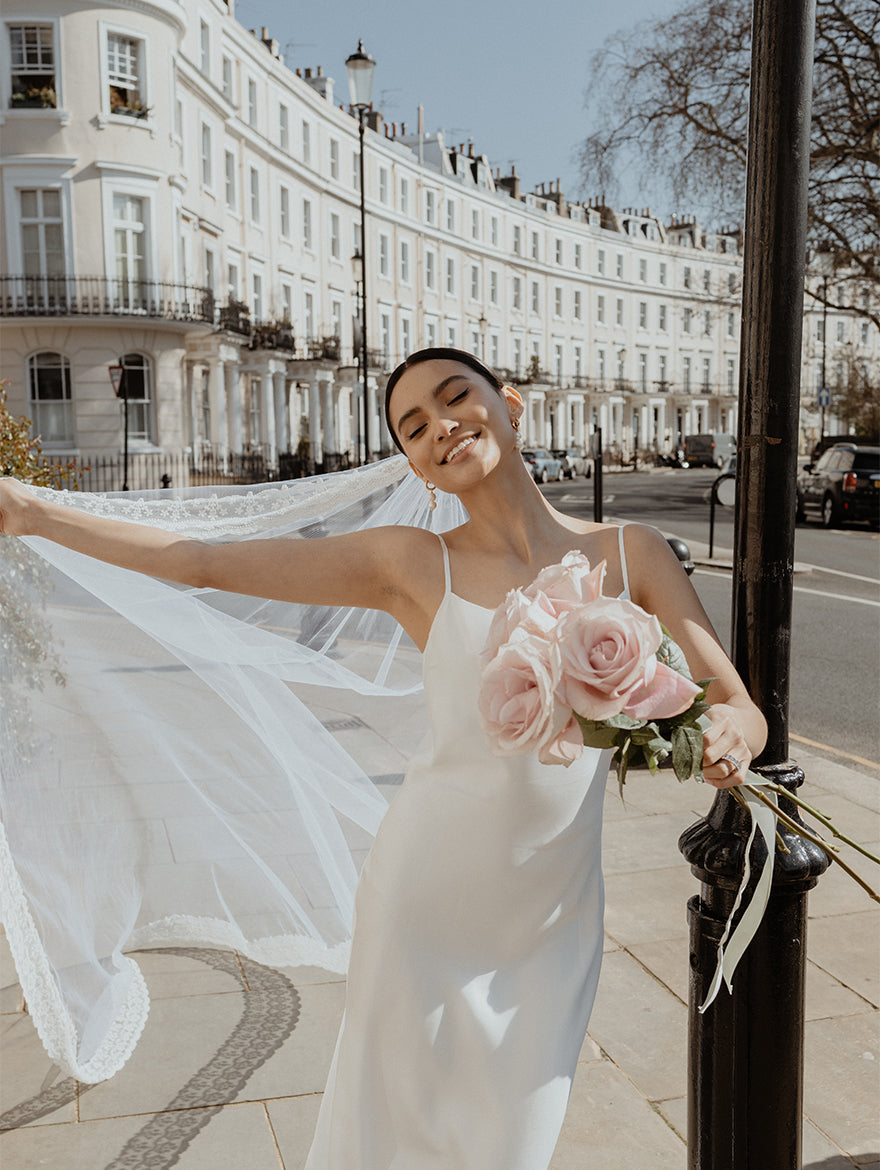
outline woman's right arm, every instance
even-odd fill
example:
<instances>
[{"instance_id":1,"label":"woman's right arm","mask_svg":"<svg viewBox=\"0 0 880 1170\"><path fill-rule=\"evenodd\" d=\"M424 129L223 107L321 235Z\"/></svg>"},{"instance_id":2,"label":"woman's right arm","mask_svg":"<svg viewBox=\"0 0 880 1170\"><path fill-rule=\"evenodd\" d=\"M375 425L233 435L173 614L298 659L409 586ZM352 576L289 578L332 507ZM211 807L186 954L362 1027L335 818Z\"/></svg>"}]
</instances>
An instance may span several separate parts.
<instances>
[{"instance_id":1,"label":"woman's right arm","mask_svg":"<svg viewBox=\"0 0 880 1170\"><path fill-rule=\"evenodd\" d=\"M401 568L411 557L412 530L392 528L375 529L337 537L248 540L227 544L209 544L143 525L97 517L69 507L41 500L12 478L0 478L0 533L9 536L35 535L108 563L183 584L309 604L348 605L397 611L400 607Z\"/></svg>"}]
</instances>

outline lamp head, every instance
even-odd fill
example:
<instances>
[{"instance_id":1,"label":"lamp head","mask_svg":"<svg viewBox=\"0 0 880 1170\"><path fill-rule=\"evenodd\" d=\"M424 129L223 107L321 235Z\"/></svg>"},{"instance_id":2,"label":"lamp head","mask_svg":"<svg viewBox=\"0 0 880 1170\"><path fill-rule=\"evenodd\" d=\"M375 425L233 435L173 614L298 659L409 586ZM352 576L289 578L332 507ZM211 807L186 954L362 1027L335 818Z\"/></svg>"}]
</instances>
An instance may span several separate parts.
<instances>
[{"instance_id":1,"label":"lamp head","mask_svg":"<svg viewBox=\"0 0 880 1170\"><path fill-rule=\"evenodd\" d=\"M375 60L364 51L362 39L359 39L358 50L347 58L346 63L351 103L354 108L369 108L371 101L371 97L373 74L375 67Z\"/></svg>"}]
</instances>

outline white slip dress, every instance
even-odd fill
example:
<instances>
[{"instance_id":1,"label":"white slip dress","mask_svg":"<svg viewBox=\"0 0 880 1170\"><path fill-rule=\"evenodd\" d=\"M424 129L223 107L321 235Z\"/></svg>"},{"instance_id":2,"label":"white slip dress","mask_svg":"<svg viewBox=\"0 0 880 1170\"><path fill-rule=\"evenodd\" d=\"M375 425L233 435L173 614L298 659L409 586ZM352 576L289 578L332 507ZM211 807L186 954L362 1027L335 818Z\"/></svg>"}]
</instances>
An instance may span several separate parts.
<instances>
[{"instance_id":1,"label":"white slip dress","mask_svg":"<svg viewBox=\"0 0 880 1170\"><path fill-rule=\"evenodd\" d=\"M452 592L448 552L443 542L445 589L423 655L424 682L431 729L430 747L415 759L381 826L358 883L345 1011L306 1170L546 1170L556 1146L597 987L603 944L602 807L611 752L588 749L569 767L540 765L534 755L500 759L490 752L476 712L482 650L493 612ZM625 597L628 589L621 527L620 552Z\"/></svg>"}]
</instances>

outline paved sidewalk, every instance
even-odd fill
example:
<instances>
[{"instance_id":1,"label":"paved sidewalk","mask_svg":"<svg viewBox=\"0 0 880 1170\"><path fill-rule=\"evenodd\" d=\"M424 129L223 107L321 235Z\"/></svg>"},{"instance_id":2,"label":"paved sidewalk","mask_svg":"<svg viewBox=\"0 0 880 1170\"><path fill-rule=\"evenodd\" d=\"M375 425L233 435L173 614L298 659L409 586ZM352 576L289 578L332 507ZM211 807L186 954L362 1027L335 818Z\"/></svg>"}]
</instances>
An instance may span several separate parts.
<instances>
[{"instance_id":1,"label":"paved sidewalk","mask_svg":"<svg viewBox=\"0 0 880 1170\"><path fill-rule=\"evenodd\" d=\"M82 1087L61 1075L44 1054L22 1000L4 938L0 937L0 1165L6 1170L167 1170L296 1170L303 1166L343 1005L344 983L318 970L273 971L229 952L180 947L138 954L154 1001L146 1030L130 1063L110 1082ZM622 807L613 778L608 787L604 844L607 885L606 952L598 996L553 1170L685 1170L687 949L686 902L698 886L676 849L679 833L709 806L710 790L635 773L626 784L627 805ZM880 1011L880 909L834 865L810 896L807 997L804 1170L847 1170L854 1166L880 1168ZM877 778L801 750L796 755L818 804L868 845L880 842ZM371 725L352 729L392 797L400 768L386 738Z\"/></svg>"}]
</instances>

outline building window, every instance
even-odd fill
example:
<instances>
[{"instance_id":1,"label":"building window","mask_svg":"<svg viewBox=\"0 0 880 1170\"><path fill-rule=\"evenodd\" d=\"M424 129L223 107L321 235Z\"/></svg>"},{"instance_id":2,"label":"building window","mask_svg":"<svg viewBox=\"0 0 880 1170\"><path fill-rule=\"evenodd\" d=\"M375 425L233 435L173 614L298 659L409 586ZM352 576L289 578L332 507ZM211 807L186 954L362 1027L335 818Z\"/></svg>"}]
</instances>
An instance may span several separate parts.
<instances>
[{"instance_id":1,"label":"building window","mask_svg":"<svg viewBox=\"0 0 880 1170\"><path fill-rule=\"evenodd\" d=\"M709 336L711 333L711 310L703 310L703 332L704 336Z\"/></svg>"},{"instance_id":2,"label":"building window","mask_svg":"<svg viewBox=\"0 0 880 1170\"><path fill-rule=\"evenodd\" d=\"M523 359L522 338L516 337L513 341L513 351L514 371L518 374L523 373Z\"/></svg>"},{"instance_id":3,"label":"building window","mask_svg":"<svg viewBox=\"0 0 880 1170\"><path fill-rule=\"evenodd\" d=\"M209 190L213 188L212 161L212 145L211 128L202 122L201 129L201 185Z\"/></svg>"},{"instance_id":4,"label":"building window","mask_svg":"<svg viewBox=\"0 0 880 1170\"><path fill-rule=\"evenodd\" d=\"M260 190L259 173L256 168L250 167L250 218L252 223L259 224L261 215L260 198Z\"/></svg>"},{"instance_id":5,"label":"building window","mask_svg":"<svg viewBox=\"0 0 880 1170\"><path fill-rule=\"evenodd\" d=\"M253 377L248 379L247 412L247 443L250 449L259 448L262 440L262 412L261 408L262 390L260 378Z\"/></svg>"},{"instance_id":6,"label":"building window","mask_svg":"<svg viewBox=\"0 0 880 1170\"><path fill-rule=\"evenodd\" d=\"M560 266L563 262L563 243L561 239L557 238L555 240L555 263Z\"/></svg>"},{"instance_id":7,"label":"building window","mask_svg":"<svg viewBox=\"0 0 880 1170\"><path fill-rule=\"evenodd\" d=\"M521 242L521 228L518 226L514 226L513 231L513 252L518 255L521 254L522 243Z\"/></svg>"},{"instance_id":8,"label":"building window","mask_svg":"<svg viewBox=\"0 0 880 1170\"><path fill-rule=\"evenodd\" d=\"M846 325L844 320L838 320L836 323L836 342L840 344L845 342L845 335Z\"/></svg>"},{"instance_id":9,"label":"building window","mask_svg":"<svg viewBox=\"0 0 880 1170\"><path fill-rule=\"evenodd\" d=\"M475 265L471 265L470 276L470 296L472 300L479 300L480 294L480 272L479 267Z\"/></svg>"},{"instance_id":10,"label":"building window","mask_svg":"<svg viewBox=\"0 0 880 1170\"><path fill-rule=\"evenodd\" d=\"M256 80L248 79L248 123L252 128L256 128L258 119L258 108L257 85Z\"/></svg>"},{"instance_id":11,"label":"building window","mask_svg":"<svg viewBox=\"0 0 880 1170\"><path fill-rule=\"evenodd\" d=\"M582 304L582 292L579 290L575 290L573 296L573 316L575 320L580 321L583 319Z\"/></svg>"},{"instance_id":12,"label":"building window","mask_svg":"<svg viewBox=\"0 0 880 1170\"><path fill-rule=\"evenodd\" d=\"M574 249L574 267L579 270L582 269L582 244L575 244Z\"/></svg>"},{"instance_id":13,"label":"building window","mask_svg":"<svg viewBox=\"0 0 880 1170\"><path fill-rule=\"evenodd\" d=\"M291 324L293 315L292 308L292 286L287 283L282 283L281 288L282 312L282 320L286 323Z\"/></svg>"},{"instance_id":14,"label":"building window","mask_svg":"<svg viewBox=\"0 0 880 1170\"><path fill-rule=\"evenodd\" d=\"M383 233L379 235L379 272L381 276L386 277L389 275L389 236Z\"/></svg>"},{"instance_id":15,"label":"building window","mask_svg":"<svg viewBox=\"0 0 880 1170\"><path fill-rule=\"evenodd\" d=\"M734 358L728 358L726 363L727 375L727 391L731 394L736 391L736 363Z\"/></svg>"},{"instance_id":16,"label":"building window","mask_svg":"<svg viewBox=\"0 0 880 1170\"><path fill-rule=\"evenodd\" d=\"M454 325L449 325L447 328L447 345L450 347L456 347L456 329Z\"/></svg>"},{"instance_id":17,"label":"building window","mask_svg":"<svg viewBox=\"0 0 880 1170\"><path fill-rule=\"evenodd\" d=\"M234 210L236 206L236 162L234 154L229 151L225 151L225 201L228 208Z\"/></svg>"},{"instance_id":18,"label":"building window","mask_svg":"<svg viewBox=\"0 0 880 1170\"><path fill-rule=\"evenodd\" d=\"M711 273L709 269L704 269L703 276L703 291L708 294L711 290Z\"/></svg>"},{"instance_id":19,"label":"building window","mask_svg":"<svg viewBox=\"0 0 880 1170\"><path fill-rule=\"evenodd\" d=\"M280 231L281 236L287 240L290 236L290 192L287 187L281 186L279 193Z\"/></svg>"},{"instance_id":20,"label":"building window","mask_svg":"<svg viewBox=\"0 0 880 1170\"><path fill-rule=\"evenodd\" d=\"M411 351L412 346L411 337L411 323L408 317L401 318L401 334L402 356L407 356Z\"/></svg>"},{"instance_id":21,"label":"building window","mask_svg":"<svg viewBox=\"0 0 880 1170\"><path fill-rule=\"evenodd\" d=\"M647 302L641 301L639 303L639 308L638 325L640 329L647 329L647 325L648 309Z\"/></svg>"},{"instance_id":22,"label":"building window","mask_svg":"<svg viewBox=\"0 0 880 1170\"><path fill-rule=\"evenodd\" d=\"M390 316L386 313L382 313L380 319L380 340L383 362L386 366L390 365L391 360L390 345L391 343L390 338L391 334L390 329Z\"/></svg>"},{"instance_id":23,"label":"building window","mask_svg":"<svg viewBox=\"0 0 880 1170\"><path fill-rule=\"evenodd\" d=\"M255 273L252 276L252 310L254 320L258 322L264 320L263 305L263 280L261 274Z\"/></svg>"},{"instance_id":24,"label":"building window","mask_svg":"<svg viewBox=\"0 0 880 1170\"><path fill-rule=\"evenodd\" d=\"M490 273L489 298L491 304L497 306L498 302L499 282L499 276L497 270L492 270Z\"/></svg>"},{"instance_id":25,"label":"building window","mask_svg":"<svg viewBox=\"0 0 880 1170\"><path fill-rule=\"evenodd\" d=\"M388 179L388 170L383 167L379 167L379 199L383 204L387 204L389 200Z\"/></svg>"},{"instance_id":26,"label":"building window","mask_svg":"<svg viewBox=\"0 0 880 1170\"><path fill-rule=\"evenodd\" d=\"M619 297L616 300L616 325L620 327L624 325L624 299Z\"/></svg>"},{"instance_id":27,"label":"building window","mask_svg":"<svg viewBox=\"0 0 880 1170\"><path fill-rule=\"evenodd\" d=\"M200 20L200 70L206 76L210 76L210 28L204 20Z\"/></svg>"},{"instance_id":28,"label":"building window","mask_svg":"<svg viewBox=\"0 0 880 1170\"><path fill-rule=\"evenodd\" d=\"M555 343L554 348L554 370L557 380L561 380L563 376L563 347L561 343Z\"/></svg>"},{"instance_id":29,"label":"building window","mask_svg":"<svg viewBox=\"0 0 880 1170\"><path fill-rule=\"evenodd\" d=\"M531 311L535 313L540 313L539 288L538 283L533 281L531 285Z\"/></svg>"},{"instance_id":30,"label":"building window","mask_svg":"<svg viewBox=\"0 0 880 1170\"><path fill-rule=\"evenodd\" d=\"M57 104L57 92L54 56L53 29L51 25L35 24L17 25L9 25L11 69L11 84L10 105L13 109L30 107L55 108Z\"/></svg>"},{"instance_id":31,"label":"building window","mask_svg":"<svg viewBox=\"0 0 880 1170\"><path fill-rule=\"evenodd\" d=\"M513 277L512 302L512 307L516 310L522 310L522 282L520 277Z\"/></svg>"},{"instance_id":32,"label":"building window","mask_svg":"<svg viewBox=\"0 0 880 1170\"><path fill-rule=\"evenodd\" d=\"M30 408L34 434L39 435L44 443L72 445L74 440L74 423L69 361L63 354L45 351L35 354L28 359L28 377Z\"/></svg>"},{"instance_id":33,"label":"building window","mask_svg":"<svg viewBox=\"0 0 880 1170\"><path fill-rule=\"evenodd\" d=\"M490 362L493 369L497 368L500 363L499 348L499 338L497 334L492 334L490 338Z\"/></svg>"},{"instance_id":34,"label":"building window","mask_svg":"<svg viewBox=\"0 0 880 1170\"><path fill-rule=\"evenodd\" d=\"M563 291L561 286L555 286L554 291L554 314L556 318L561 318L563 314Z\"/></svg>"},{"instance_id":35,"label":"building window","mask_svg":"<svg viewBox=\"0 0 880 1170\"><path fill-rule=\"evenodd\" d=\"M604 348L597 351L597 376L600 384L604 383L606 376L606 356Z\"/></svg>"},{"instance_id":36,"label":"building window","mask_svg":"<svg viewBox=\"0 0 880 1170\"><path fill-rule=\"evenodd\" d=\"M109 89L109 107L111 113L143 118L147 116L148 111L142 85L143 75L143 42L137 39L110 32L107 37L107 66Z\"/></svg>"},{"instance_id":37,"label":"building window","mask_svg":"<svg viewBox=\"0 0 880 1170\"><path fill-rule=\"evenodd\" d=\"M304 295L304 310L306 333L307 339L315 339L314 305L314 297L312 292L306 292Z\"/></svg>"},{"instance_id":38,"label":"building window","mask_svg":"<svg viewBox=\"0 0 880 1170\"><path fill-rule=\"evenodd\" d=\"M351 158L351 182L352 188L356 191L360 192L360 163L361 155L356 151L352 151Z\"/></svg>"},{"instance_id":39,"label":"building window","mask_svg":"<svg viewBox=\"0 0 880 1170\"><path fill-rule=\"evenodd\" d=\"M539 259L539 238L537 232L531 232L531 258L537 260Z\"/></svg>"},{"instance_id":40,"label":"building window","mask_svg":"<svg viewBox=\"0 0 880 1170\"><path fill-rule=\"evenodd\" d=\"M499 227L498 216L492 216L490 222L490 238L492 246L498 247Z\"/></svg>"},{"instance_id":41,"label":"building window","mask_svg":"<svg viewBox=\"0 0 880 1170\"><path fill-rule=\"evenodd\" d=\"M290 144L289 115L289 110L287 106L283 104L279 104L279 145L282 150L289 154Z\"/></svg>"},{"instance_id":42,"label":"building window","mask_svg":"<svg viewBox=\"0 0 880 1170\"><path fill-rule=\"evenodd\" d=\"M690 356L683 356L683 387L686 392L690 393L692 386L692 360Z\"/></svg>"},{"instance_id":43,"label":"building window","mask_svg":"<svg viewBox=\"0 0 880 1170\"><path fill-rule=\"evenodd\" d=\"M446 208L446 221L447 231L451 232L455 232L455 202L451 199L447 199Z\"/></svg>"},{"instance_id":44,"label":"building window","mask_svg":"<svg viewBox=\"0 0 880 1170\"><path fill-rule=\"evenodd\" d=\"M311 129L309 121L303 120L301 124L302 146L302 160L305 165L311 165Z\"/></svg>"},{"instance_id":45,"label":"building window","mask_svg":"<svg viewBox=\"0 0 880 1170\"><path fill-rule=\"evenodd\" d=\"M336 259L340 259L341 242L340 235L340 219L339 215L335 213L331 213L330 218L330 253L332 258Z\"/></svg>"},{"instance_id":46,"label":"building window","mask_svg":"<svg viewBox=\"0 0 880 1170\"><path fill-rule=\"evenodd\" d=\"M644 352L640 352L638 356L639 378L639 387L642 392L646 392L648 388L648 380L647 365L648 355Z\"/></svg>"},{"instance_id":47,"label":"building window","mask_svg":"<svg viewBox=\"0 0 880 1170\"><path fill-rule=\"evenodd\" d=\"M704 357L702 362L703 376L703 387L704 391L709 391L711 383L711 359L708 357Z\"/></svg>"},{"instance_id":48,"label":"building window","mask_svg":"<svg viewBox=\"0 0 880 1170\"><path fill-rule=\"evenodd\" d=\"M601 294L597 296L597 322L601 324L605 324L605 296Z\"/></svg>"},{"instance_id":49,"label":"building window","mask_svg":"<svg viewBox=\"0 0 880 1170\"><path fill-rule=\"evenodd\" d=\"M119 363L123 368L123 384L128 405L129 440L152 443L154 438L152 380L152 363L148 356L136 353L128 353L119 358Z\"/></svg>"},{"instance_id":50,"label":"building window","mask_svg":"<svg viewBox=\"0 0 880 1170\"><path fill-rule=\"evenodd\" d=\"M426 288L432 291L436 291L436 254L430 250L426 250L425 255L425 282Z\"/></svg>"},{"instance_id":51,"label":"building window","mask_svg":"<svg viewBox=\"0 0 880 1170\"><path fill-rule=\"evenodd\" d=\"M667 386L667 356L661 353L658 357L658 378L661 389L665 390Z\"/></svg>"},{"instance_id":52,"label":"building window","mask_svg":"<svg viewBox=\"0 0 880 1170\"><path fill-rule=\"evenodd\" d=\"M329 144L330 174L333 179L339 179L339 142L335 139L331 138Z\"/></svg>"},{"instance_id":53,"label":"building window","mask_svg":"<svg viewBox=\"0 0 880 1170\"><path fill-rule=\"evenodd\" d=\"M436 219L436 193L431 190L425 191L425 219L428 224L433 225Z\"/></svg>"},{"instance_id":54,"label":"building window","mask_svg":"<svg viewBox=\"0 0 880 1170\"><path fill-rule=\"evenodd\" d=\"M735 337L735 314L732 312L727 312L727 335L730 339Z\"/></svg>"},{"instance_id":55,"label":"building window","mask_svg":"<svg viewBox=\"0 0 880 1170\"><path fill-rule=\"evenodd\" d=\"M825 338L825 324L824 319L820 317L816 321L816 340L819 342L824 342Z\"/></svg>"},{"instance_id":56,"label":"building window","mask_svg":"<svg viewBox=\"0 0 880 1170\"><path fill-rule=\"evenodd\" d=\"M146 300L143 284L147 277L146 264L146 244L145 199L125 194L113 194L113 219L115 262L117 286L117 296L125 307L140 305Z\"/></svg>"},{"instance_id":57,"label":"building window","mask_svg":"<svg viewBox=\"0 0 880 1170\"><path fill-rule=\"evenodd\" d=\"M734 295L737 290L736 274L732 272L728 274L728 291L729 295Z\"/></svg>"},{"instance_id":58,"label":"building window","mask_svg":"<svg viewBox=\"0 0 880 1170\"><path fill-rule=\"evenodd\" d=\"M665 286L667 282L667 266L666 262L660 262L659 267L659 275L658 277L660 285Z\"/></svg>"},{"instance_id":59,"label":"building window","mask_svg":"<svg viewBox=\"0 0 880 1170\"><path fill-rule=\"evenodd\" d=\"M604 275L606 270L605 266L606 262L605 249L598 249L597 254L597 271L599 275Z\"/></svg>"},{"instance_id":60,"label":"building window","mask_svg":"<svg viewBox=\"0 0 880 1170\"><path fill-rule=\"evenodd\" d=\"M683 314L683 329L684 333L690 334L692 325L692 320L693 312L691 308L685 308Z\"/></svg>"},{"instance_id":61,"label":"building window","mask_svg":"<svg viewBox=\"0 0 880 1170\"><path fill-rule=\"evenodd\" d=\"M643 258L640 258L639 263L639 276L640 282L644 283L647 282L647 260Z\"/></svg>"},{"instance_id":62,"label":"building window","mask_svg":"<svg viewBox=\"0 0 880 1170\"><path fill-rule=\"evenodd\" d=\"M685 289L690 289L692 284L692 272L691 267L686 265L683 270L683 285Z\"/></svg>"},{"instance_id":63,"label":"building window","mask_svg":"<svg viewBox=\"0 0 880 1170\"><path fill-rule=\"evenodd\" d=\"M448 258L446 264L446 292L450 295L455 295L456 289L456 271L455 260L452 258Z\"/></svg>"},{"instance_id":64,"label":"building window","mask_svg":"<svg viewBox=\"0 0 880 1170\"><path fill-rule=\"evenodd\" d=\"M472 209L472 213L471 218L472 222L471 229L471 234L473 239L480 239L480 213L478 209Z\"/></svg>"},{"instance_id":65,"label":"building window","mask_svg":"<svg viewBox=\"0 0 880 1170\"><path fill-rule=\"evenodd\" d=\"M310 200L303 200L303 245L305 249L311 250L313 245L312 218L312 205Z\"/></svg>"},{"instance_id":66,"label":"building window","mask_svg":"<svg viewBox=\"0 0 880 1170\"><path fill-rule=\"evenodd\" d=\"M623 279L624 275L624 255L619 253L616 256L616 274L618 279Z\"/></svg>"},{"instance_id":67,"label":"building window","mask_svg":"<svg viewBox=\"0 0 880 1170\"><path fill-rule=\"evenodd\" d=\"M24 275L55 277L63 276L65 272L64 239L60 191L56 189L22 189L19 193L23 267ZM54 299L55 289L46 289L49 298Z\"/></svg>"},{"instance_id":68,"label":"building window","mask_svg":"<svg viewBox=\"0 0 880 1170\"><path fill-rule=\"evenodd\" d=\"M869 344L869 322L862 322L860 326L860 345L864 347Z\"/></svg>"},{"instance_id":69,"label":"building window","mask_svg":"<svg viewBox=\"0 0 880 1170\"><path fill-rule=\"evenodd\" d=\"M410 249L408 241L400 241L400 279L402 283L408 284L410 280Z\"/></svg>"},{"instance_id":70,"label":"building window","mask_svg":"<svg viewBox=\"0 0 880 1170\"><path fill-rule=\"evenodd\" d=\"M239 300L240 275L238 264L234 263L228 263L227 268L227 293L229 300Z\"/></svg>"},{"instance_id":71,"label":"building window","mask_svg":"<svg viewBox=\"0 0 880 1170\"><path fill-rule=\"evenodd\" d=\"M658 327L660 331L667 332L668 328L667 319L667 304L660 304L658 307Z\"/></svg>"},{"instance_id":72,"label":"building window","mask_svg":"<svg viewBox=\"0 0 880 1170\"><path fill-rule=\"evenodd\" d=\"M401 177L400 184L400 193L399 208L402 214L409 214L409 184L407 179Z\"/></svg>"},{"instance_id":73,"label":"building window","mask_svg":"<svg viewBox=\"0 0 880 1170\"><path fill-rule=\"evenodd\" d=\"M573 352L574 376L579 379L583 376L583 350L581 344L574 344Z\"/></svg>"},{"instance_id":74,"label":"building window","mask_svg":"<svg viewBox=\"0 0 880 1170\"><path fill-rule=\"evenodd\" d=\"M224 55L222 58L222 91L227 100L232 103L234 99L233 76L233 63L230 57Z\"/></svg>"}]
</instances>

